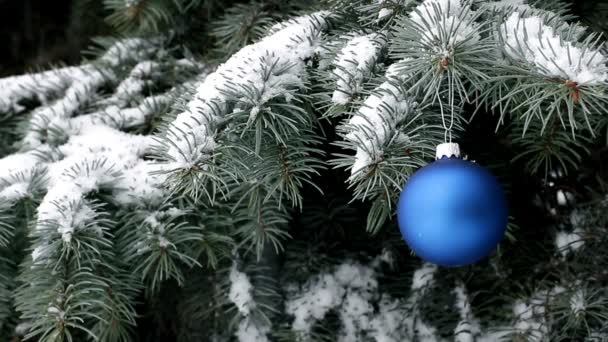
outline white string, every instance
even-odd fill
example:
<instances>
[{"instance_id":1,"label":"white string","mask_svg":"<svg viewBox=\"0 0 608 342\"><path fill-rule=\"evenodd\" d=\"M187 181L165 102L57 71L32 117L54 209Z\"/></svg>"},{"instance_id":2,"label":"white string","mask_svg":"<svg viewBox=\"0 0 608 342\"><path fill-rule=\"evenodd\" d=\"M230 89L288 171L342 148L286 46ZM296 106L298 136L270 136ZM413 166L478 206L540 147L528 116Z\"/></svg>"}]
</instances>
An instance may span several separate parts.
<instances>
[{"instance_id":1,"label":"white string","mask_svg":"<svg viewBox=\"0 0 608 342\"><path fill-rule=\"evenodd\" d=\"M444 134L444 142L452 143L452 130L454 123L454 96L452 91L453 87L453 79L448 72L448 77L450 88L449 94L450 112L450 120L449 127L446 123L446 120L442 101L441 100L439 92L439 87L436 88L436 95L439 102L441 114L443 128L445 129Z\"/></svg>"}]
</instances>

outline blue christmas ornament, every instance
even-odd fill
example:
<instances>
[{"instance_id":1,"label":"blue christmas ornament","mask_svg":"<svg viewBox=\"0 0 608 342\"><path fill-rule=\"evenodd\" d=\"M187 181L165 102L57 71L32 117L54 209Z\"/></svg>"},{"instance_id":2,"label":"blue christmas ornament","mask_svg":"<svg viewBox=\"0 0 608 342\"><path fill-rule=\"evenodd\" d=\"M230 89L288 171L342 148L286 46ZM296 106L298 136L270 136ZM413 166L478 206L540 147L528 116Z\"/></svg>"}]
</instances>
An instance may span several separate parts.
<instances>
[{"instance_id":1,"label":"blue christmas ornament","mask_svg":"<svg viewBox=\"0 0 608 342\"><path fill-rule=\"evenodd\" d=\"M407 182L399 199L397 211L398 222L402 236L413 251L424 260L443 266L459 266L473 263L490 254L502 239L506 228L508 217L506 201L502 188L493 175L482 167L472 162L461 159L458 144L440 144L437 149L437 160L414 173Z\"/></svg>"}]
</instances>

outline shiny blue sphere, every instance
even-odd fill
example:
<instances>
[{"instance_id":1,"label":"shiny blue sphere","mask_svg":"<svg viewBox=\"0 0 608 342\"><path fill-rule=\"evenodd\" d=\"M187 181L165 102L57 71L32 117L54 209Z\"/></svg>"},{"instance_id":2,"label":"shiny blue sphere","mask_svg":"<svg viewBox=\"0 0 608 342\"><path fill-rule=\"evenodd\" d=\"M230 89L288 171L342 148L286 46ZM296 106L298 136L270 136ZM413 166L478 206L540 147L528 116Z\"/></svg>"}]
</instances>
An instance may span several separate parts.
<instances>
[{"instance_id":1,"label":"shiny blue sphere","mask_svg":"<svg viewBox=\"0 0 608 342\"><path fill-rule=\"evenodd\" d=\"M459 266L473 263L490 254L502 239L508 222L507 204L502 187L491 173L475 163L457 158L442 158L420 169L409 178L400 196L397 211L398 222L402 236L413 251L424 260L443 266Z\"/></svg>"}]
</instances>

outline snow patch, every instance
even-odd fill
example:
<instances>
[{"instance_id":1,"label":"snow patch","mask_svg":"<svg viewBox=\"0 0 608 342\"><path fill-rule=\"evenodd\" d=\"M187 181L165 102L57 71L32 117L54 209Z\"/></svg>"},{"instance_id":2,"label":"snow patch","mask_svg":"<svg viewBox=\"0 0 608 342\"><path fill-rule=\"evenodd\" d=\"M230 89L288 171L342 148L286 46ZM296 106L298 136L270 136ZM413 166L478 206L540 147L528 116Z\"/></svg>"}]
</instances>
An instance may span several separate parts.
<instances>
[{"instance_id":1,"label":"snow patch","mask_svg":"<svg viewBox=\"0 0 608 342\"><path fill-rule=\"evenodd\" d=\"M432 283L436 267L428 264L418 270L412 284L412 295L407 301L390 298L387 294L380 297L376 272L373 267L377 262L378 258L371 262L371 267L352 262L348 262L338 265L330 272L324 272L313 277L303 285L291 284L286 286L288 297L286 304L286 312L294 317L291 328L303 340L310 340L310 333L314 324L323 319L330 310L337 312L341 323L338 341L343 342L361 340L362 336L368 336L379 342L389 342L406 341L415 339L423 341L440 341L436 334L436 329L424 323L418 315L416 303L424 292ZM379 301L377 310L373 304Z\"/></svg>"},{"instance_id":2,"label":"snow patch","mask_svg":"<svg viewBox=\"0 0 608 342\"><path fill-rule=\"evenodd\" d=\"M580 288L578 288L570 298L570 307L572 311L573 314L576 315L584 314L585 311L587 306L586 303L584 290Z\"/></svg>"},{"instance_id":3,"label":"snow patch","mask_svg":"<svg viewBox=\"0 0 608 342\"><path fill-rule=\"evenodd\" d=\"M137 64L131 71L128 77L120 83L116 89L115 94L111 97L114 99L125 101L133 96L141 93L145 87L152 84L152 80L161 76L160 71L160 63L152 61L144 61Z\"/></svg>"},{"instance_id":4,"label":"snow patch","mask_svg":"<svg viewBox=\"0 0 608 342\"><path fill-rule=\"evenodd\" d=\"M231 285L229 293L229 300L234 303L242 315L248 316L253 308L256 306L251 293L252 291L252 285L246 273L238 271L236 264L233 264L230 273L230 279Z\"/></svg>"},{"instance_id":5,"label":"snow patch","mask_svg":"<svg viewBox=\"0 0 608 342\"><path fill-rule=\"evenodd\" d=\"M456 295L456 301L455 305L460 315L460 320L454 331L455 338L455 342L475 342L477 337L481 332L479 321L473 316L470 303L465 289L463 285L455 287L454 291Z\"/></svg>"},{"instance_id":6,"label":"snow patch","mask_svg":"<svg viewBox=\"0 0 608 342\"><path fill-rule=\"evenodd\" d=\"M259 326L255 324L249 319L244 319L239 322L238 329L236 333L236 336L239 342L269 342L267 335L270 331L270 328L265 326Z\"/></svg>"},{"instance_id":7,"label":"snow patch","mask_svg":"<svg viewBox=\"0 0 608 342\"><path fill-rule=\"evenodd\" d=\"M368 167L382 158L384 146L396 132L397 124L410 114L415 105L413 101L400 88L397 81L393 79L385 82L375 89L373 93L366 99L357 112L350 118L345 127L348 132L345 138L356 146L355 160L351 169L351 178L365 171Z\"/></svg>"},{"instance_id":8,"label":"snow patch","mask_svg":"<svg viewBox=\"0 0 608 342\"><path fill-rule=\"evenodd\" d=\"M514 324L511 330L527 337L528 341L537 342L546 341L548 333L548 324L545 318L546 306L558 295L564 293L567 289L557 286L549 290L543 290L539 291L526 301L522 300L516 300L512 307L515 320Z\"/></svg>"},{"instance_id":9,"label":"snow patch","mask_svg":"<svg viewBox=\"0 0 608 342\"><path fill-rule=\"evenodd\" d=\"M577 228L572 232L570 233L562 231L557 233L555 239L556 249L560 252L563 257L565 257L572 252L574 252L581 248L584 244L583 231Z\"/></svg>"},{"instance_id":10,"label":"snow patch","mask_svg":"<svg viewBox=\"0 0 608 342\"><path fill-rule=\"evenodd\" d=\"M333 74L336 80L336 88L333 93L332 97L332 101L337 104L345 105L351 100L353 96L359 93L363 82L370 77L373 69L379 57L381 51L387 42L386 37L382 34L373 33L367 35L354 37L347 42L344 48L342 48L336 59Z\"/></svg>"},{"instance_id":11,"label":"snow patch","mask_svg":"<svg viewBox=\"0 0 608 342\"><path fill-rule=\"evenodd\" d=\"M435 53L438 53L444 56L450 56L451 52L455 46L466 41L470 45L480 40L478 24L477 26L473 20L475 13L471 10L469 1L455 0L425 0L413 10L410 16L410 20L418 27L419 31L423 32L421 43L432 47Z\"/></svg>"},{"instance_id":12,"label":"snow patch","mask_svg":"<svg viewBox=\"0 0 608 342\"><path fill-rule=\"evenodd\" d=\"M577 47L575 42L565 40L550 26L544 24L543 18L536 16L524 17L520 12L513 12L501 27L501 32L507 54L516 61L521 61L531 64L536 71L545 76L558 78L565 81L569 80L575 82L579 85L597 85L608 81L608 58L599 49L593 48Z\"/></svg>"},{"instance_id":13,"label":"snow patch","mask_svg":"<svg viewBox=\"0 0 608 342\"><path fill-rule=\"evenodd\" d=\"M272 328L263 322L256 322L251 318L250 314L256 307L256 303L252 295L253 286L247 274L238 270L234 262L230 272L229 278L231 285L229 293L229 298L231 302L235 304L241 316L238 328L235 334L239 342L265 342L269 341L267 335Z\"/></svg>"}]
</instances>

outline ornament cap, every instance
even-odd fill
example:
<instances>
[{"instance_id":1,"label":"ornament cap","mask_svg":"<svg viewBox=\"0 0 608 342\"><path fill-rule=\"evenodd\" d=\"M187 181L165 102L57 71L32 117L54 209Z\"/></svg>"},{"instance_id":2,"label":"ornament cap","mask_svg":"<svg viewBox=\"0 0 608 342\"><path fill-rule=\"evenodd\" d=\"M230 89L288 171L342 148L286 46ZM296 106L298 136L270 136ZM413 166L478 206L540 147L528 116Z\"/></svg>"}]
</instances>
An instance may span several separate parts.
<instances>
[{"instance_id":1,"label":"ornament cap","mask_svg":"<svg viewBox=\"0 0 608 342\"><path fill-rule=\"evenodd\" d=\"M436 151L436 160L438 160L444 158L444 157L449 158L453 157L457 158L461 157L459 144L457 143L442 143L437 146Z\"/></svg>"}]
</instances>

